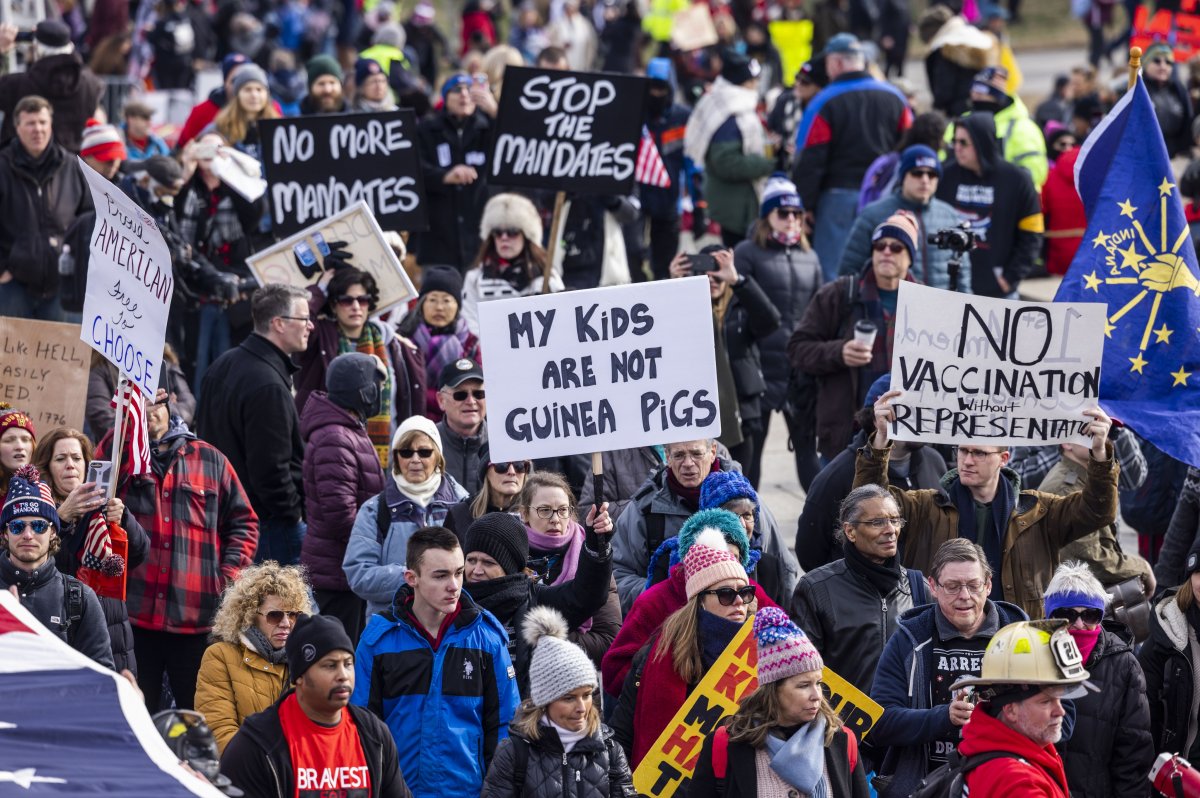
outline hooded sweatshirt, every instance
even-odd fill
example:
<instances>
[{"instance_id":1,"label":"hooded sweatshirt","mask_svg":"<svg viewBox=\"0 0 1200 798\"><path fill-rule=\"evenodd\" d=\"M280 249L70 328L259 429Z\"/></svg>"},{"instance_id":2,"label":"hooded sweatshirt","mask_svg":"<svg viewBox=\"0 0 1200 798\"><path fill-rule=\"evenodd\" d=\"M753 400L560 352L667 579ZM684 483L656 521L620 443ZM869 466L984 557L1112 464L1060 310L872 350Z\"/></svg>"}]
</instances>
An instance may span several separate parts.
<instances>
[{"instance_id":1,"label":"hooded sweatshirt","mask_svg":"<svg viewBox=\"0 0 1200 798\"><path fill-rule=\"evenodd\" d=\"M996 137L994 117L987 112L974 112L959 123L971 138L978 156L981 175L953 162L946 166L936 196L956 208L978 237L978 248L971 252L972 286L976 294L995 297L1005 295L995 278L1002 275L1012 291L1032 269L1040 249L1044 224L1038 195L1028 172L1004 160Z\"/></svg>"}]
</instances>

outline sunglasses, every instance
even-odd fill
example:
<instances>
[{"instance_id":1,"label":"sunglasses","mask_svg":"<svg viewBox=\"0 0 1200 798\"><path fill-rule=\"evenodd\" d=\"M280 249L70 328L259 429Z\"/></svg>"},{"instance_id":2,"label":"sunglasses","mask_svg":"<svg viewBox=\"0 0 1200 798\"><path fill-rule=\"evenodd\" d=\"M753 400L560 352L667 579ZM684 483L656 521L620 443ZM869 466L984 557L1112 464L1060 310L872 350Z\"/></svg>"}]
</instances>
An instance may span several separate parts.
<instances>
[{"instance_id":1,"label":"sunglasses","mask_svg":"<svg viewBox=\"0 0 1200 798\"><path fill-rule=\"evenodd\" d=\"M293 623L297 620L301 613L297 611L272 610L266 613L258 612L258 614L266 618L269 623L276 626L282 623L285 617Z\"/></svg>"},{"instance_id":2,"label":"sunglasses","mask_svg":"<svg viewBox=\"0 0 1200 798\"><path fill-rule=\"evenodd\" d=\"M1050 617L1053 619L1062 619L1072 624L1081 617L1086 624L1093 625L1100 623L1103 618L1103 611L1096 608L1086 608L1082 610L1077 610L1073 608L1059 608L1052 612Z\"/></svg>"},{"instance_id":3,"label":"sunglasses","mask_svg":"<svg viewBox=\"0 0 1200 798\"><path fill-rule=\"evenodd\" d=\"M938 175L934 170L924 169L915 169L908 172L915 177L920 178L936 179Z\"/></svg>"},{"instance_id":4,"label":"sunglasses","mask_svg":"<svg viewBox=\"0 0 1200 798\"><path fill-rule=\"evenodd\" d=\"M1159 65L1166 64L1173 64L1174 62L1165 58L1158 57L1156 58L1150 59L1150 63Z\"/></svg>"},{"instance_id":5,"label":"sunglasses","mask_svg":"<svg viewBox=\"0 0 1200 798\"><path fill-rule=\"evenodd\" d=\"M471 396L478 401L483 401L486 397L486 393L484 389L475 389L470 391L462 390L454 391L451 395L454 400L458 402L464 402Z\"/></svg>"},{"instance_id":6,"label":"sunglasses","mask_svg":"<svg viewBox=\"0 0 1200 798\"><path fill-rule=\"evenodd\" d=\"M343 307L350 307L354 305L358 305L362 307L370 307L371 303L371 298L367 295L357 295L359 296L344 295L336 299L336 305Z\"/></svg>"},{"instance_id":7,"label":"sunglasses","mask_svg":"<svg viewBox=\"0 0 1200 798\"><path fill-rule=\"evenodd\" d=\"M491 463L491 467L496 474L506 474L511 468L518 474L525 474L530 468L532 464L527 461L514 461L510 462Z\"/></svg>"},{"instance_id":8,"label":"sunglasses","mask_svg":"<svg viewBox=\"0 0 1200 798\"><path fill-rule=\"evenodd\" d=\"M50 521L43 519L36 519L31 521L13 520L7 523L7 530L9 534L16 536L23 534L27 528L32 530L35 535L43 535L52 525Z\"/></svg>"},{"instance_id":9,"label":"sunglasses","mask_svg":"<svg viewBox=\"0 0 1200 798\"><path fill-rule=\"evenodd\" d=\"M422 459L426 459L432 457L434 453L433 448L422 448L418 449L406 448L397 449L398 456L403 460L411 459L415 454Z\"/></svg>"},{"instance_id":10,"label":"sunglasses","mask_svg":"<svg viewBox=\"0 0 1200 798\"><path fill-rule=\"evenodd\" d=\"M497 228L493 230L493 236L496 238L516 238L523 235L523 233L520 229L514 228Z\"/></svg>"},{"instance_id":11,"label":"sunglasses","mask_svg":"<svg viewBox=\"0 0 1200 798\"><path fill-rule=\"evenodd\" d=\"M906 250L906 247L902 244L898 242L894 242L876 241L872 247L875 252L882 252L886 250L893 254L898 254Z\"/></svg>"},{"instance_id":12,"label":"sunglasses","mask_svg":"<svg viewBox=\"0 0 1200 798\"><path fill-rule=\"evenodd\" d=\"M744 605L748 604L755 599L756 591L755 586L746 586L738 589L727 587L711 590L701 591L701 595L716 595L721 606L733 606L736 598L741 598Z\"/></svg>"},{"instance_id":13,"label":"sunglasses","mask_svg":"<svg viewBox=\"0 0 1200 798\"><path fill-rule=\"evenodd\" d=\"M802 216L802 211L798 209L786 208L776 208L775 211L780 218L798 218Z\"/></svg>"}]
</instances>

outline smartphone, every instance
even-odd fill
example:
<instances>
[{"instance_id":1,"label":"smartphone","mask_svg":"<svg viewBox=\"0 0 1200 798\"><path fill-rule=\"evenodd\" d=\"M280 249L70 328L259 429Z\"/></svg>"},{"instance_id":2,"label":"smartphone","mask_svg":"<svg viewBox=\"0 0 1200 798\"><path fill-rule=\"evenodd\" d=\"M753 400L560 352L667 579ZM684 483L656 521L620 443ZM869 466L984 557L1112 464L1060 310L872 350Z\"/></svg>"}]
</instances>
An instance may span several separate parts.
<instances>
[{"instance_id":1,"label":"smartphone","mask_svg":"<svg viewBox=\"0 0 1200 798\"><path fill-rule=\"evenodd\" d=\"M710 254L702 254L698 253L688 255L688 262L694 273L701 273L717 271L717 265L714 256Z\"/></svg>"},{"instance_id":2,"label":"smartphone","mask_svg":"<svg viewBox=\"0 0 1200 798\"><path fill-rule=\"evenodd\" d=\"M35 39L35 31L31 30L22 30L17 33L14 41L18 43L33 42Z\"/></svg>"},{"instance_id":3,"label":"smartphone","mask_svg":"<svg viewBox=\"0 0 1200 798\"><path fill-rule=\"evenodd\" d=\"M315 232L311 236L318 250L323 258L328 257L331 251L329 246L321 232Z\"/></svg>"},{"instance_id":4,"label":"smartphone","mask_svg":"<svg viewBox=\"0 0 1200 798\"><path fill-rule=\"evenodd\" d=\"M216 157L218 150L218 145L211 143L204 143L196 146L193 152L195 159L201 161L212 160Z\"/></svg>"},{"instance_id":5,"label":"smartphone","mask_svg":"<svg viewBox=\"0 0 1200 798\"><path fill-rule=\"evenodd\" d=\"M88 466L87 477L86 481L95 483L97 489L107 494L110 488L112 481L112 462L104 460L92 460Z\"/></svg>"}]
</instances>

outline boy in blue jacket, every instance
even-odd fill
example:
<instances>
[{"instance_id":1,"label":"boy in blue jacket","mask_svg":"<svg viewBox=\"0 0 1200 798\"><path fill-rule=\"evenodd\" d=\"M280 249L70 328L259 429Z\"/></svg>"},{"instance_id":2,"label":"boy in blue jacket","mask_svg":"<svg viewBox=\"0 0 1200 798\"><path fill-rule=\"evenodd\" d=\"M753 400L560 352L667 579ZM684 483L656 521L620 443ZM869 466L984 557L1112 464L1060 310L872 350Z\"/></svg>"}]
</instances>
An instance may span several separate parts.
<instances>
[{"instance_id":1,"label":"boy in blue jacket","mask_svg":"<svg viewBox=\"0 0 1200 798\"><path fill-rule=\"evenodd\" d=\"M405 585L397 592L389 611L372 616L359 642L355 658L356 679L351 704L365 706L385 721L398 745L400 769L416 798L478 795L495 748L504 737L519 700L515 672L508 653L506 631L493 615L476 605L462 590L465 569L463 553L455 534L442 527L425 527L416 531L407 544Z\"/></svg>"}]
</instances>

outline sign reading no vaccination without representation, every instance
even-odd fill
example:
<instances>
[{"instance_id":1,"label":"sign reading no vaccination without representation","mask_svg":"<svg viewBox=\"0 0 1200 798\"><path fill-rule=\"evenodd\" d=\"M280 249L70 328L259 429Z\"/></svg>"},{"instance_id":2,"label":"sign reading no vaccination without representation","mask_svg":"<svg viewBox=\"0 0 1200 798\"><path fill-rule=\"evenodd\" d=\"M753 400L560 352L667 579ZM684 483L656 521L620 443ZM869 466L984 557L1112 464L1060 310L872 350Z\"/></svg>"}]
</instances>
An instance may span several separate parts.
<instances>
[{"instance_id":1,"label":"sign reading no vaccination without representation","mask_svg":"<svg viewBox=\"0 0 1200 798\"><path fill-rule=\"evenodd\" d=\"M479 305L481 339L489 342L483 364L488 400L487 424L490 451L493 461L532 459L630 448L720 436L721 429L710 297L707 278L695 277L644 284L603 288L484 302Z\"/></svg>"},{"instance_id":2,"label":"sign reading no vaccination without representation","mask_svg":"<svg viewBox=\"0 0 1200 798\"><path fill-rule=\"evenodd\" d=\"M647 82L644 78L604 73L589 73L510 67L505 72L504 87L499 106L489 182L493 184L557 190L591 194L629 194L632 190L642 126L642 111Z\"/></svg>"},{"instance_id":3,"label":"sign reading no vaccination without representation","mask_svg":"<svg viewBox=\"0 0 1200 798\"><path fill-rule=\"evenodd\" d=\"M891 387L904 393L894 401L896 417L889 434L895 440L945 444L977 443L1000 446L1041 445L1069 442L1090 446L1090 438L1083 434L1090 421L1081 411L1098 406L1105 323L1105 305L1093 303L1037 303L978 297L904 282L900 285L892 358Z\"/></svg>"},{"instance_id":4,"label":"sign reading no vaccination without representation","mask_svg":"<svg viewBox=\"0 0 1200 798\"><path fill-rule=\"evenodd\" d=\"M427 228L421 167L416 142L417 119L412 109L366 114L327 115L268 120L260 122L265 176L268 182L274 234L286 237L352 206L360 200L365 201L383 230L421 231Z\"/></svg>"}]
</instances>

